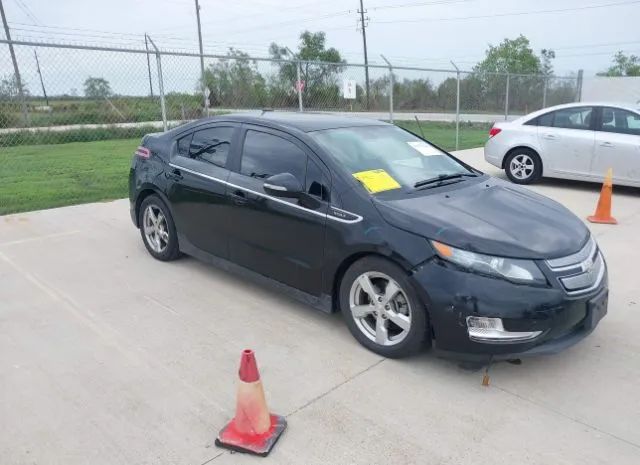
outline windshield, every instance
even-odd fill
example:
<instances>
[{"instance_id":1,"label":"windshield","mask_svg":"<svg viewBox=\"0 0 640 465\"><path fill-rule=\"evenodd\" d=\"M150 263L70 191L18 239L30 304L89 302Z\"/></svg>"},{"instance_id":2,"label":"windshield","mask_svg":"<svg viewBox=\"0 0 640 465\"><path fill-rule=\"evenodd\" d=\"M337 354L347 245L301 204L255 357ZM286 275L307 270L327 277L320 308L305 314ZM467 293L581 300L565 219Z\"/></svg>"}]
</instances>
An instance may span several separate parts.
<instances>
[{"instance_id":1,"label":"windshield","mask_svg":"<svg viewBox=\"0 0 640 465\"><path fill-rule=\"evenodd\" d=\"M332 129L311 132L310 136L326 150L364 185L372 193L401 188L412 188L423 181L445 176L471 173L468 169L432 145L395 126L366 126Z\"/></svg>"}]
</instances>

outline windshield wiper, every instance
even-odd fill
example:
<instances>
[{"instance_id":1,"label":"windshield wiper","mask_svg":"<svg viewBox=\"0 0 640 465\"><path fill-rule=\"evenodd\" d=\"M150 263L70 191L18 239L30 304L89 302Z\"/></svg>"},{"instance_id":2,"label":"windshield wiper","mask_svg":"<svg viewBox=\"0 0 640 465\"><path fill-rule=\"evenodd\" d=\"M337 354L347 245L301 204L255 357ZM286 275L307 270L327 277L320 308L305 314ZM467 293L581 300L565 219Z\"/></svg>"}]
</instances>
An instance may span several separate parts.
<instances>
[{"instance_id":1,"label":"windshield wiper","mask_svg":"<svg viewBox=\"0 0 640 465\"><path fill-rule=\"evenodd\" d=\"M462 178L463 177L477 177L478 175L474 173L457 173L453 174L442 174L435 177L419 181L414 184L414 188L418 188L426 186L444 181Z\"/></svg>"}]
</instances>

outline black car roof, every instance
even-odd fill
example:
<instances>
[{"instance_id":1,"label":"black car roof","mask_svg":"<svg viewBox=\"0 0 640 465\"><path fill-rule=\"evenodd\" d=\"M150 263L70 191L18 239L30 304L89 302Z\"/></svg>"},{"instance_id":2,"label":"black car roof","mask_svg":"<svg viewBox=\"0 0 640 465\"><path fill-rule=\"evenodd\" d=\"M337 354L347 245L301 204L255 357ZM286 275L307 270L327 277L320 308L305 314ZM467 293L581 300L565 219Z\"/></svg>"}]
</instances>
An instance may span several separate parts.
<instances>
[{"instance_id":1,"label":"black car roof","mask_svg":"<svg viewBox=\"0 0 640 465\"><path fill-rule=\"evenodd\" d=\"M364 118L315 113L298 113L292 112L258 111L260 112L235 113L204 118L180 127L181 130L207 122L224 121L232 121L244 123L251 123L278 128L291 129L295 129L306 132L337 128L364 126L383 126L389 124L378 120Z\"/></svg>"}]
</instances>

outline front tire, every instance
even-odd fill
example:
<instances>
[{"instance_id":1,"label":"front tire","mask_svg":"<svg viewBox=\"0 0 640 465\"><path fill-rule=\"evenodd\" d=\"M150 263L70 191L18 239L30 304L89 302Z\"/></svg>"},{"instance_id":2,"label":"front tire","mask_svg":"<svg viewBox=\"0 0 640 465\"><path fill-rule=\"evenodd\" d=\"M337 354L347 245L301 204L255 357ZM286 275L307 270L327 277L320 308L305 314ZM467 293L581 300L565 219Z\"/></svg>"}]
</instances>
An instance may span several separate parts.
<instances>
[{"instance_id":1,"label":"front tire","mask_svg":"<svg viewBox=\"0 0 640 465\"><path fill-rule=\"evenodd\" d=\"M505 164L505 171L508 178L513 182L517 184L530 184L538 181L542 176L542 162L538 154L533 150L526 148L519 148L513 150L506 159Z\"/></svg>"},{"instance_id":2,"label":"front tire","mask_svg":"<svg viewBox=\"0 0 640 465\"><path fill-rule=\"evenodd\" d=\"M177 259L180 255L175 225L172 218L171 213L166 205L159 196L154 194L145 198L140 206L138 222L143 242L149 253L155 258L162 261L171 261Z\"/></svg>"},{"instance_id":3,"label":"front tire","mask_svg":"<svg viewBox=\"0 0 640 465\"><path fill-rule=\"evenodd\" d=\"M370 256L358 260L347 270L341 282L339 294L342 315L351 333L363 346L380 355L391 358L401 358L417 353L430 341L428 320L426 311L410 282L406 273L394 263L379 257Z\"/></svg>"}]
</instances>

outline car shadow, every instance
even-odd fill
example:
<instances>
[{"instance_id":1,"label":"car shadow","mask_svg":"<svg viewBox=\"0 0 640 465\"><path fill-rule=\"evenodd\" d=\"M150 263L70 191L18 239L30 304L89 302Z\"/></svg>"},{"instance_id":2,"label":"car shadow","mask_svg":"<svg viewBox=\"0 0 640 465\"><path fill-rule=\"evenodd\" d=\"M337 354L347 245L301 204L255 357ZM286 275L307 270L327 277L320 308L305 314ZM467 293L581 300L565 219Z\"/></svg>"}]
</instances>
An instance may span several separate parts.
<instances>
[{"instance_id":1,"label":"car shadow","mask_svg":"<svg viewBox=\"0 0 640 465\"><path fill-rule=\"evenodd\" d=\"M533 186L537 185L562 188L565 187L585 192L598 192L602 189L602 184L593 182L544 177ZM628 195L640 195L640 187L624 186L614 184L614 188L617 193ZM506 176L502 179L507 179Z\"/></svg>"}]
</instances>

